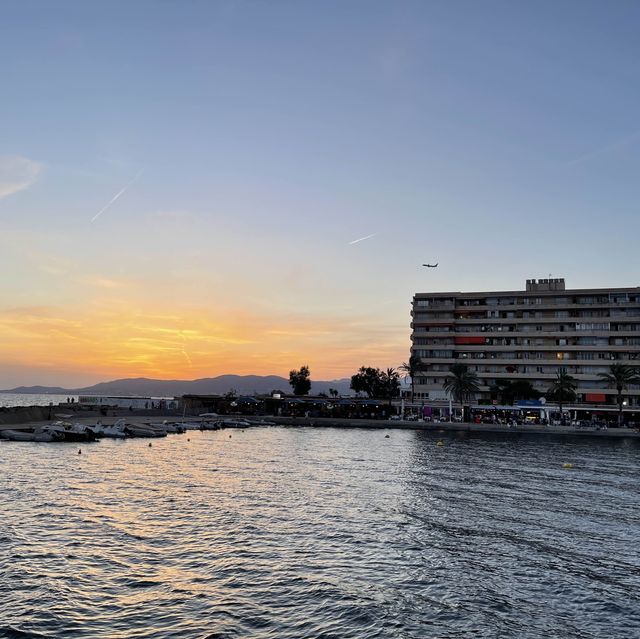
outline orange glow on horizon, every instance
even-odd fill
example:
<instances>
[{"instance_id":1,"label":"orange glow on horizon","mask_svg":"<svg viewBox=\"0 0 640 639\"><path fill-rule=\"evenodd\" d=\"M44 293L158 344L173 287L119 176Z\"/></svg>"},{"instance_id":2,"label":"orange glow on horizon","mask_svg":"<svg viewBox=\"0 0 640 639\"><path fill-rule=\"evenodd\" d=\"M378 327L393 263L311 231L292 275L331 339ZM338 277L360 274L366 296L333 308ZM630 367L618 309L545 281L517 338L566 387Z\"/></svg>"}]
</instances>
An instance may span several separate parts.
<instances>
[{"instance_id":1,"label":"orange glow on horizon","mask_svg":"<svg viewBox=\"0 0 640 639\"><path fill-rule=\"evenodd\" d=\"M346 318L327 316L267 316L236 309L213 310L195 307L183 312L162 312L149 308L133 308L130 302L108 302L74 309L51 307L24 307L0 310L0 351L3 364L32 368L34 372L34 383L38 383L37 372L99 376L106 380L123 377L148 377L162 379L193 379L230 373L286 376L291 368L309 364L314 379L330 379L350 376L363 364L383 367L399 365L408 355L408 328L402 331L368 318Z\"/></svg>"}]
</instances>

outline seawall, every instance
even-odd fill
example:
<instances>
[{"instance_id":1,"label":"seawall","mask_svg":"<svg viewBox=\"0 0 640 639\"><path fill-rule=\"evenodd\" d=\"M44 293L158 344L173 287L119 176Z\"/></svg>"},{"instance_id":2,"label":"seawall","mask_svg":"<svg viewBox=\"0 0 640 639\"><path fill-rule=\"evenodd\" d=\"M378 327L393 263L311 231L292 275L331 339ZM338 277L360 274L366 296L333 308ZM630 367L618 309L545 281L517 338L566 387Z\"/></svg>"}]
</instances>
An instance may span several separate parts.
<instances>
[{"instance_id":1,"label":"seawall","mask_svg":"<svg viewBox=\"0 0 640 639\"><path fill-rule=\"evenodd\" d=\"M274 420L285 426L315 426L340 428L403 429L417 430L440 433L486 433L546 435L567 435L585 437L640 438L640 432L634 429L614 428L600 430L567 426L555 426L523 425L510 427L505 425L445 422L440 423L388 420L390 421L359 419L312 418L290 417L278 417Z\"/></svg>"}]
</instances>

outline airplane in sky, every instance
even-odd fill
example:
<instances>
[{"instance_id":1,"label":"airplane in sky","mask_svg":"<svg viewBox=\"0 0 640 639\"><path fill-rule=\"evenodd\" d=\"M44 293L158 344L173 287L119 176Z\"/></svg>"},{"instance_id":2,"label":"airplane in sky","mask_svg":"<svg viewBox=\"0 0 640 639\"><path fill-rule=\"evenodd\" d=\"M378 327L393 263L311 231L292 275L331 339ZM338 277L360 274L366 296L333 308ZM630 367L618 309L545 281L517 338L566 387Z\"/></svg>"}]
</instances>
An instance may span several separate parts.
<instances>
[{"instance_id":1,"label":"airplane in sky","mask_svg":"<svg viewBox=\"0 0 640 639\"><path fill-rule=\"evenodd\" d=\"M438 265L438 263L434 264L424 264L421 266L431 268L436 268Z\"/></svg>"}]
</instances>

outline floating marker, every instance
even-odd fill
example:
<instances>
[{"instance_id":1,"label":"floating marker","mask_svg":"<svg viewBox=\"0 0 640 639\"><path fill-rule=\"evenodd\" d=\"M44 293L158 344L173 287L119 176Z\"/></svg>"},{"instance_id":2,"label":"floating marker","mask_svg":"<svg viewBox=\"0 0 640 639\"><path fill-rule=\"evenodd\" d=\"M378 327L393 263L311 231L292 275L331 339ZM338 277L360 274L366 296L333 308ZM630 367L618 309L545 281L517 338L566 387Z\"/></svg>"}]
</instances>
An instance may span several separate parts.
<instances>
[{"instance_id":1,"label":"floating marker","mask_svg":"<svg viewBox=\"0 0 640 639\"><path fill-rule=\"evenodd\" d=\"M78 451L79 456L81 453L82 455L82 452L80 448Z\"/></svg>"},{"instance_id":2,"label":"floating marker","mask_svg":"<svg viewBox=\"0 0 640 639\"><path fill-rule=\"evenodd\" d=\"M573 468L573 464L571 463L564 463L563 466L564 469L569 469Z\"/></svg>"},{"instance_id":3,"label":"floating marker","mask_svg":"<svg viewBox=\"0 0 640 639\"><path fill-rule=\"evenodd\" d=\"M444 446L444 442L442 440L438 440L436 444L439 448L440 447Z\"/></svg>"}]
</instances>

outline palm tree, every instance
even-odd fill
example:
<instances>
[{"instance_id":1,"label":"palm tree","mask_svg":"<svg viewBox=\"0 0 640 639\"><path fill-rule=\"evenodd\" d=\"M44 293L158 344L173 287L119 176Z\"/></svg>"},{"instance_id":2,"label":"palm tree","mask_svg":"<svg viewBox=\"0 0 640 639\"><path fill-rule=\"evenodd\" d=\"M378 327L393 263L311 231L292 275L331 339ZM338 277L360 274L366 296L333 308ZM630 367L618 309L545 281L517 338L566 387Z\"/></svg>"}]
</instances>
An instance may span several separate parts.
<instances>
[{"instance_id":1,"label":"palm tree","mask_svg":"<svg viewBox=\"0 0 640 639\"><path fill-rule=\"evenodd\" d=\"M599 375L609 386L617 389L618 417L618 426L621 427L623 420L622 406L623 406L622 392L627 388L629 384L636 384L640 383L640 376L635 368L625 364L612 364L608 373L599 373Z\"/></svg>"},{"instance_id":2,"label":"palm tree","mask_svg":"<svg viewBox=\"0 0 640 639\"><path fill-rule=\"evenodd\" d=\"M380 373L380 384L383 395L388 398L389 406L392 404L392 398L398 394L399 385L400 385L398 372L393 368L388 368Z\"/></svg>"},{"instance_id":3,"label":"palm tree","mask_svg":"<svg viewBox=\"0 0 640 639\"><path fill-rule=\"evenodd\" d=\"M479 380L476 374L468 369L467 365L458 363L451 366L448 375L443 384L443 389L451 396L453 400L460 403L463 414L464 416L464 402L470 398L475 393L479 391Z\"/></svg>"},{"instance_id":4,"label":"palm tree","mask_svg":"<svg viewBox=\"0 0 640 639\"><path fill-rule=\"evenodd\" d=\"M413 404L414 398L414 394L415 378L419 372L424 369L421 359L417 354L413 353L410 356L409 361L401 364L398 369L403 372L406 376L410 377L411 383L411 401Z\"/></svg>"},{"instance_id":5,"label":"palm tree","mask_svg":"<svg viewBox=\"0 0 640 639\"><path fill-rule=\"evenodd\" d=\"M567 372L566 368L561 367L557 371L556 378L551 385L547 393L547 399L558 402L560 413L560 417L562 422L563 408L564 401L574 401L576 396L575 391L577 387L577 383L574 377Z\"/></svg>"}]
</instances>

